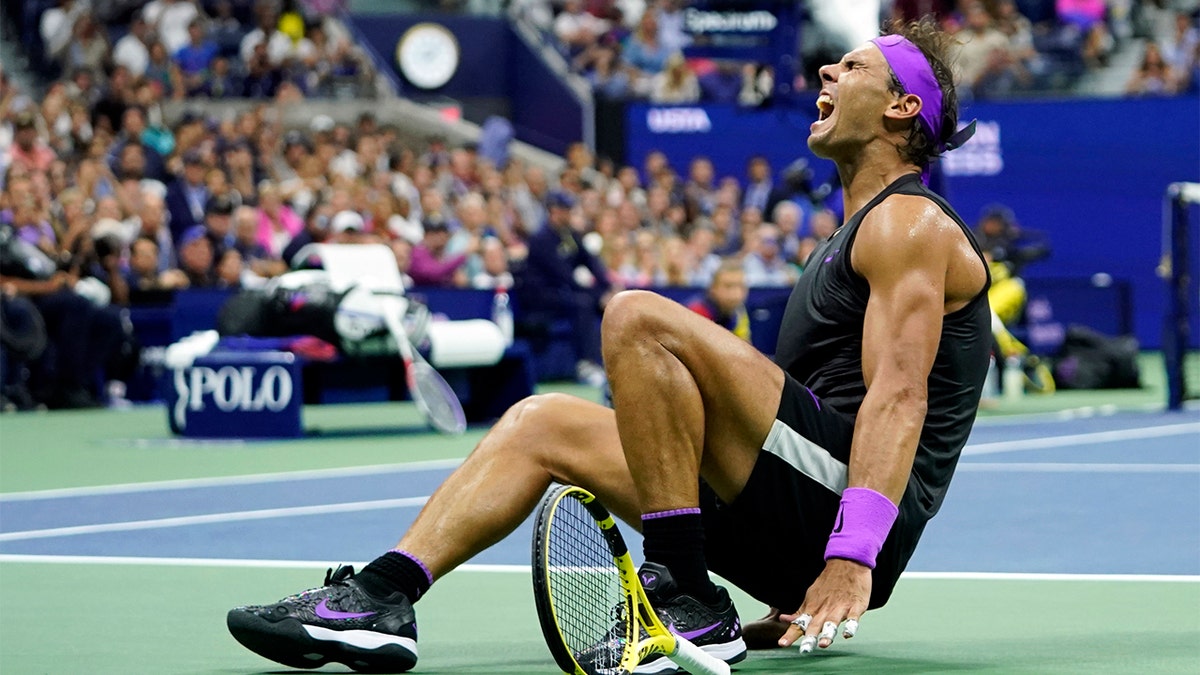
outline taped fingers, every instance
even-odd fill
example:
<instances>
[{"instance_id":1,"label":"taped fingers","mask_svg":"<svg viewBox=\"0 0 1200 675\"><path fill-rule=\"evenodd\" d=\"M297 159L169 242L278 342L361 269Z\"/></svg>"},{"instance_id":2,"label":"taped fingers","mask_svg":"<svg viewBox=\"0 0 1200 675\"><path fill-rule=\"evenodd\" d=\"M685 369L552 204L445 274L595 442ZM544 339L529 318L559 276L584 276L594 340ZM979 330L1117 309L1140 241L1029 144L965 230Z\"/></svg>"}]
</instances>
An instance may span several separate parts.
<instances>
[{"instance_id":1,"label":"taped fingers","mask_svg":"<svg viewBox=\"0 0 1200 675\"><path fill-rule=\"evenodd\" d=\"M853 638L857 632L859 627L859 622L855 619L847 619L844 624L843 631L843 638L848 639Z\"/></svg>"}]
</instances>

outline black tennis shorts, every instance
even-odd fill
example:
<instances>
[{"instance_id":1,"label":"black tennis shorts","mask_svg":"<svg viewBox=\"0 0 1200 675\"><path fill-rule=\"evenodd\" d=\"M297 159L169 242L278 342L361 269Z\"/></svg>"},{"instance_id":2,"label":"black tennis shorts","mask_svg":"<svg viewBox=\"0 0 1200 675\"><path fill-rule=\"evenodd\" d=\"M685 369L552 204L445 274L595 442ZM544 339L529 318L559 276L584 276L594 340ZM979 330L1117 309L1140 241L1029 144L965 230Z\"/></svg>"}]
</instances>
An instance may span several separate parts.
<instances>
[{"instance_id":1,"label":"black tennis shorts","mask_svg":"<svg viewBox=\"0 0 1200 675\"><path fill-rule=\"evenodd\" d=\"M707 567L760 601L789 613L800 607L807 589L824 568L824 553L846 483L854 419L821 405L815 394L788 375L786 379L777 416L743 491L730 505L723 502L702 481L700 502L705 530ZM884 605L925 524L913 528L902 503L900 516L876 562L870 606Z\"/></svg>"}]
</instances>

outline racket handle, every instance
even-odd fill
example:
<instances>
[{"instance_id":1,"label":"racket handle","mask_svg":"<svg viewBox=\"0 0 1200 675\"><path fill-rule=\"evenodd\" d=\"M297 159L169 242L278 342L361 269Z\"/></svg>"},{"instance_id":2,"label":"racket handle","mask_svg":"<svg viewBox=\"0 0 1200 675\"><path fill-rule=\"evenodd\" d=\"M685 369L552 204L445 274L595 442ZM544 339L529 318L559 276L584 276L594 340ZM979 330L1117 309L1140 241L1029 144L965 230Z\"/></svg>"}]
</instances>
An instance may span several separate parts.
<instances>
[{"instance_id":1,"label":"racket handle","mask_svg":"<svg viewBox=\"0 0 1200 675\"><path fill-rule=\"evenodd\" d=\"M730 675L730 666L725 662L707 653L686 639L676 636L676 645L675 652L669 656L670 659L693 675Z\"/></svg>"}]
</instances>

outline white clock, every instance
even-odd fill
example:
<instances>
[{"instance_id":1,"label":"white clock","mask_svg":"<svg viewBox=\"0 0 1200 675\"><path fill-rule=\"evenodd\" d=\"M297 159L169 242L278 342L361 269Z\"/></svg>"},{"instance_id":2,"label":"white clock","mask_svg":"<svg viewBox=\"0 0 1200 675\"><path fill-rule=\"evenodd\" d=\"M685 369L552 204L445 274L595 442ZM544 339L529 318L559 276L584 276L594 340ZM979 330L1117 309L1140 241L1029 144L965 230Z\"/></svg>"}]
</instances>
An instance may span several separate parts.
<instances>
[{"instance_id":1,"label":"white clock","mask_svg":"<svg viewBox=\"0 0 1200 675\"><path fill-rule=\"evenodd\" d=\"M396 49L396 57L400 72L411 84L422 89L436 89L446 84L454 75L459 65L460 57L459 45L454 35L446 28L438 24L425 22L413 25L399 39Z\"/></svg>"}]
</instances>

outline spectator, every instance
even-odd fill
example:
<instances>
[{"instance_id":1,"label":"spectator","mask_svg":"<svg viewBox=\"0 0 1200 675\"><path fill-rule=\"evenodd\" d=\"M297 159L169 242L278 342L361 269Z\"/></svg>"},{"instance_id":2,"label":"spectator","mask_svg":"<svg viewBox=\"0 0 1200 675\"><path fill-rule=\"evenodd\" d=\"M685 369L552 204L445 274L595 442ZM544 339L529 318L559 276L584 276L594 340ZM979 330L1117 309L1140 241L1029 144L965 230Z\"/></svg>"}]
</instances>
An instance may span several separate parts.
<instances>
[{"instance_id":1,"label":"spectator","mask_svg":"<svg viewBox=\"0 0 1200 675\"><path fill-rule=\"evenodd\" d=\"M210 82L212 62L219 54L217 44L209 39L204 21L196 18L188 26L188 42L173 54L173 58L183 78L183 82L188 95L200 94Z\"/></svg>"},{"instance_id":2,"label":"spectator","mask_svg":"<svg viewBox=\"0 0 1200 675\"><path fill-rule=\"evenodd\" d=\"M471 287L477 289L512 289L514 285L514 278L509 269L508 253L504 245L498 238L488 237L483 240L481 247L481 269L471 277Z\"/></svg>"},{"instance_id":3,"label":"spectator","mask_svg":"<svg viewBox=\"0 0 1200 675\"><path fill-rule=\"evenodd\" d=\"M519 301L526 313L536 321L546 323L561 319L569 321L572 327L572 339L576 357L576 374L581 381L598 386L603 383L598 325L601 313L611 294L607 273L600 261L584 248L581 235L570 227L571 211L576 205L576 199L567 192L557 191L549 195L547 222L529 240L529 253L519 285Z\"/></svg>"},{"instance_id":4,"label":"spectator","mask_svg":"<svg viewBox=\"0 0 1200 675\"><path fill-rule=\"evenodd\" d=\"M150 61L150 55L147 45L150 35L150 28L140 11L132 18L129 32L118 40L113 47L112 60L115 64L125 67L133 77L140 78L146 74Z\"/></svg>"},{"instance_id":5,"label":"spectator","mask_svg":"<svg viewBox=\"0 0 1200 675\"><path fill-rule=\"evenodd\" d=\"M87 13L88 9L87 3L74 0L56 0L54 6L43 12L39 22L39 30L45 50L45 56L52 61L58 63L62 62L74 36L74 28L79 18Z\"/></svg>"},{"instance_id":6,"label":"spectator","mask_svg":"<svg viewBox=\"0 0 1200 675\"><path fill-rule=\"evenodd\" d=\"M83 14L75 23L73 37L64 54L63 65L67 70L86 69L96 72L102 72L109 58L111 49L103 28L94 20L90 14Z\"/></svg>"},{"instance_id":7,"label":"spectator","mask_svg":"<svg viewBox=\"0 0 1200 675\"><path fill-rule=\"evenodd\" d=\"M691 44L692 39L685 29L684 22L684 0L664 0L659 4L657 16L659 28L659 37L664 47L672 52L679 52Z\"/></svg>"},{"instance_id":8,"label":"spectator","mask_svg":"<svg viewBox=\"0 0 1200 675\"><path fill-rule=\"evenodd\" d=\"M305 219L305 228L295 236L283 251L283 261L285 265L296 267L295 258L302 248L310 244L316 244L323 243L331 237L330 222L336 213L332 205L327 202L319 201L314 203L307 213Z\"/></svg>"},{"instance_id":9,"label":"spectator","mask_svg":"<svg viewBox=\"0 0 1200 675\"><path fill-rule=\"evenodd\" d=\"M187 276L179 270L174 268L160 269L162 265L159 244L152 238L143 236L136 238L131 246L128 268L125 272L125 280L129 290L131 304L156 303L164 301L167 293L188 286Z\"/></svg>"},{"instance_id":10,"label":"spectator","mask_svg":"<svg viewBox=\"0 0 1200 675\"><path fill-rule=\"evenodd\" d=\"M214 261L219 260L225 251L235 245L235 237L233 229L232 216L236 204L226 195L213 195L206 201L204 223L206 234L212 245Z\"/></svg>"},{"instance_id":11,"label":"spectator","mask_svg":"<svg viewBox=\"0 0 1200 675\"><path fill-rule=\"evenodd\" d=\"M467 285L468 277L464 267L469 257L479 246L478 239L472 239L460 253L450 254L447 247L451 239L449 224L444 219L428 219L424 224L424 236L422 242L413 247L411 263L409 271L415 285L420 286L462 287Z\"/></svg>"},{"instance_id":12,"label":"spectator","mask_svg":"<svg viewBox=\"0 0 1200 675\"><path fill-rule=\"evenodd\" d=\"M181 73L162 42L155 40L148 45L149 61L145 73L145 77L161 95L178 100L182 100L186 94L186 90Z\"/></svg>"},{"instance_id":13,"label":"spectator","mask_svg":"<svg viewBox=\"0 0 1200 675\"><path fill-rule=\"evenodd\" d=\"M729 330L738 337L748 342L751 340L749 314L745 305L748 295L748 289L745 272L737 261L727 260L720 265L712 276L705 295L688 303L689 309L713 321Z\"/></svg>"},{"instance_id":14,"label":"spectator","mask_svg":"<svg viewBox=\"0 0 1200 675\"><path fill-rule=\"evenodd\" d=\"M208 165L199 151L191 150L183 154L183 173L168 185L166 200L167 207L170 214L170 225L173 236L178 240L184 231L192 227L203 223L206 205L210 196L204 180Z\"/></svg>"},{"instance_id":15,"label":"spectator","mask_svg":"<svg viewBox=\"0 0 1200 675\"><path fill-rule=\"evenodd\" d=\"M1197 26L1194 18L1184 11L1175 12L1173 27L1169 38L1164 41L1161 51L1164 59L1175 75L1181 79L1180 91L1186 88L1186 83L1181 82L1192 72L1196 64L1196 57L1197 51L1200 46L1200 30Z\"/></svg>"},{"instance_id":16,"label":"spectator","mask_svg":"<svg viewBox=\"0 0 1200 675\"><path fill-rule=\"evenodd\" d=\"M44 172L49 170L51 164L56 158L56 154L39 134L35 114L31 111L24 111L17 114L13 122L13 143L4 162L4 166L15 166L29 172Z\"/></svg>"},{"instance_id":17,"label":"spectator","mask_svg":"<svg viewBox=\"0 0 1200 675\"><path fill-rule=\"evenodd\" d=\"M553 26L554 34L566 48L568 53L575 54L595 43L600 36L609 30L609 22L592 15L585 10L583 0L565 0L562 9L554 20Z\"/></svg>"},{"instance_id":18,"label":"spectator","mask_svg":"<svg viewBox=\"0 0 1200 675\"><path fill-rule=\"evenodd\" d=\"M189 42L189 27L196 18L203 18L193 0L153 0L143 8L143 15L163 44L168 54L174 54Z\"/></svg>"},{"instance_id":19,"label":"spectator","mask_svg":"<svg viewBox=\"0 0 1200 675\"><path fill-rule=\"evenodd\" d=\"M1145 45L1143 57L1137 69L1131 77L1126 87L1126 93L1135 96L1167 95L1176 93L1180 80L1164 58L1161 50L1157 43L1149 42Z\"/></svg>"},{"instance_id":20,"label":"spectator","mask_svg":"<svg viewBox=\"0 0 1200 675\"><path fill-rule=\"evenodd\" d=\"M697 79L680 52L674 52L668 58L663 71L655 74L651 79L650 97L651 103L662 104L685 104L698 102L700 98L700 89Z\"/></svg>"},{"instance_id":21,"label":"spectator","mask_svg":"<svg viewBox=\"0 0 1200 675\"><path fill-rule=\"evenodd\" d=\"M750 251L746 255L743 262L746 273L746 283L751 287L774 286L789 286L796 282L796 271L787 263L782 254L778 228L769 224L762 224L755 228Z\"/></svg>"},{"instance_id":22,"label":"spectator","mask_svg":"<svg viewBox=\"0 0 1200 675\"><path fill-rule=\"evenodd\" d=\"M986 206L973 233L982 250L993 262L1006 264L1013 275L1019 275L1026 264L1047 258L1050 254L1050 247L1042 233L1026 230L1019 225L1011 208L998 204Z\"/></svg>"},{"instance_id":23,"label":"spectator","mask_svg":"<svg viewBox=\"0 0 1200 675\"><path fill-rule=\"evenodd\" d=\"M961 43L957 55L958 83L977 98L995 97L1010 92L1015 84L1014 58L1011 52L1008 37L997 28L994 20L982 3L976 0L969 0L963 9L965 26L958 36Z\"/></svg>"},{"instance_id":24,"label":"spectator","mask_svg":"<svg viewBox=\"0 0 1200 675\"><path fill-rule=\"evenodd\" d=\"M152 191L144 193L141 197L141 203L137 214L136 223L137 227L134 233L134 238L145 238L154 241L158 248L157 254L158 272L162 273L176 266L176 255L171 231L167 223L168 214L163 197L157 193Z\"/></svg>"},{"instance_id":25,"label":"spectator","mask_svg":"<svg viewBox=\"0 0 1200 675\"><path fill-rule=\"evenodd\" d=\"M258 187L259 209L259 219L258 240L272 258L280 258L284 249L293 237L303 229L303 221L289 206L284 203L279 189L273 183L265 182Z\"/></svg>"},{"instance_id":26,"label":"spectator","mask_svg":"<svg viewBox=\"0 0 1200 675\"><path fill-rule=\"evenodd\" d=\"M643 95L649 91L649 78L663 70L671 53L661 42L658 30L657 14L651 10L643 13L636 30L627 38L623 46L622 55L634 72L634 91Z\"/></svg>"},{"instance_id":27,"label":"spectator","mask_svg":"<svg viewBox=\"0 0 1200 675\"><path fill-rule=\"evenodd\" d=\"M750 158L747 164L747 184L741 206L758 208L762 212L767 212L768 202L773 189L773 183L770 164L766 157L760 155Z\"/></svg>"},{"instance_id":28,"label":"spectator","mask_svg":"<svg viewBox=\"0 0 1200 675\"><path fill-rule=\"evenodd\" d=\"M227 289L241 289L248 273L252 279L260 279L244 268L242 255L237 248L232 247L225 250L219 257L216 264L214 274L216 287Z\"/></svg>"},{"instance_id":29,"label":"spectator","mask_svg":"<svg viewBox=\"0 0 1200 675\"><path fill-rule=\"evenodd\" d=\"M191 227L183 232L180 240L178 253L181 270L186 276L190 288L210 288L215 285L216 279L214 267L215 255L212 242L204 227L199 225Z\"/></svg>"},{"instance_id":30,"label":"spectator","mask_svg":"<svg viewBox=\"0 0 1200 675\"><path fill-rule=\"evenodd\" d=\"M286 266L278 256L273 256L259 240L259 218L255 208L247 206L239 206L233 212L233 247L239 251L242 265L247 272L261 278L274 277L286 271Z\"/></svg>"},{"instance_id":31,"label":"spectator","mask_svg":"<svg viewBox=\"0 0 1200 675\"><path fill-rule=\"evenodd\" d=\"M779 202L772 213L771 222L778 228L781 240L782 254L785 260L796 262L801 240L807 236L800 231L804 216L804 212L796 202L788 200Z\"/></svg>"},{"instance_id":32,"label":"spectator","mask_svg":"<svg viewBox=\"0 0 1200 675\"><path fill-rule=\"evenodd\" d=\"M621 59L618 44L608 42L595 46L582 54L575 61L576 69L582 72L584 77L599 97L620 100L630 95L632 82L630 72Z\"/></svg>"}]
</instances>

